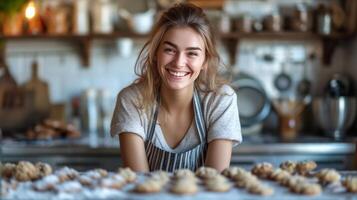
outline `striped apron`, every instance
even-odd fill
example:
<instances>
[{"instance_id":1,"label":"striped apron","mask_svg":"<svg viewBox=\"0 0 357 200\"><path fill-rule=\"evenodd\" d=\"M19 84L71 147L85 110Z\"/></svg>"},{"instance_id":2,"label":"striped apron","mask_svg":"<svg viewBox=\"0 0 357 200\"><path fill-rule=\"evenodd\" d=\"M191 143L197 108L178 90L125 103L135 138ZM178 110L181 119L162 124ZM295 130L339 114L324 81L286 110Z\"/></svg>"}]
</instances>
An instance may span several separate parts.
<instances>
[{"instance_id":1,"label":"striped apron","mask_svg":"<svg viewBox=\"0 0 357 200\"><path fill-rule=\"evenodd\" d=\"M204 165L204 162L207 149L206 132L206 128L204 120L203 115L200 98L197 91L194 90L193 98L193 102L195 122L196 128L197 128L200 141L199 145L187 151L179 153L174 153L163 150L155 146L152 140L154 135L155 128L158 114L158 106L156 105L154 109L154 114L151 118L151 123L149 123L149 131L148 138L145 143L145 148L149 166L150 171L161 170L172 172L178 169L185 168L195 170L199 167Z\"/></svg>"}]
</instances>

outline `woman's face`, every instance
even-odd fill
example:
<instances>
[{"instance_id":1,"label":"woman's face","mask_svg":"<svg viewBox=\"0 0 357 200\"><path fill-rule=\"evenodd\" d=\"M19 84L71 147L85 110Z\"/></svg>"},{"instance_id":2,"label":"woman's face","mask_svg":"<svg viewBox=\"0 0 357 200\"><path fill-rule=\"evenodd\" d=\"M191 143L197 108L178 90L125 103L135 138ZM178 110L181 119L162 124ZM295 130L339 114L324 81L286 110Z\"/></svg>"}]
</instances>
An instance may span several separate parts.
<instances>
[{"instance_id":1,"label":"woman's face","mask_svg":"<svg viewBox=\"0 0 357 200\"><path fill-rule=\"evenodd\" d=\"M159 46L157 54L157 65L160 76L162 80L163 87L167 89L175 90L179 90L184 89L189 87L193 87L194 83L203 68L203 66L205 59L205 49L204 42L200 35L191 28L187 27L174 27L167 31L164 36Z\"/></svg>"}]
</instances>

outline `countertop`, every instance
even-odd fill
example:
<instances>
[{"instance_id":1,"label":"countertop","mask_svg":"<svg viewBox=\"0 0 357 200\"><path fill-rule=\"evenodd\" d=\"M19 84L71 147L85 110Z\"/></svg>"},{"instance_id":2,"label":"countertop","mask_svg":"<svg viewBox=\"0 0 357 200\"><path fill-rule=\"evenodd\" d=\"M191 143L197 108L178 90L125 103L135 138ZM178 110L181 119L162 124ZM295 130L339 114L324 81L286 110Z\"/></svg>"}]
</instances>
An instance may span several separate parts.
<instances>
[{"instance_id":1,"label":"countertop","mask_svg":"<svg viewBox=\"0 0 357 200\"><path fill-rule=\"evenodd\" d=\"M271 135L253 135L255 136L244 137L243 142L233 149L233 154L313 154L353 154L356 150L357 138L347 138L343 140L334 140L330 138L313 136L308 136L302 137L290 142L282 141L278 138ZM120 154L118 142L117 138L111 138L106 140L102 138L96 138L94 141L86 137L78 139L61 139L53 140L33 141L21 140L3 139L1 142L1 151L3 155L13 155L48 154L46 155L55 154L69 155L78 154L107 154L105 155L111 154L116 155Z\"/></svg>"}]
</instances>

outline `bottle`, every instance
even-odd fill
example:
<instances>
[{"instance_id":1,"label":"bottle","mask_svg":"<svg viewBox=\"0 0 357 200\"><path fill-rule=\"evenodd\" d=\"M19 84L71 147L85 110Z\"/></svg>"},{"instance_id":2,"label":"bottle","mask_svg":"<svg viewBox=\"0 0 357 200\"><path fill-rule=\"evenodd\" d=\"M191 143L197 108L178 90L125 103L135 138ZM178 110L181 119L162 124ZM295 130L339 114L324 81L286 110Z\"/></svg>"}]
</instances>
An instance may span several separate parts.
<instances>
[{"instance_id":1,"label":"bottle","mask_svg":"<svg viewBox=\"0 0 357 200\"><path fill-rule=\"evenodd\" d=\"M330 9L329 9L325 6L321 4L318 6L317 23L317 31L319 34L326 35L331 34L332 30L332 18Z\"/></svg>"}]
</instances>

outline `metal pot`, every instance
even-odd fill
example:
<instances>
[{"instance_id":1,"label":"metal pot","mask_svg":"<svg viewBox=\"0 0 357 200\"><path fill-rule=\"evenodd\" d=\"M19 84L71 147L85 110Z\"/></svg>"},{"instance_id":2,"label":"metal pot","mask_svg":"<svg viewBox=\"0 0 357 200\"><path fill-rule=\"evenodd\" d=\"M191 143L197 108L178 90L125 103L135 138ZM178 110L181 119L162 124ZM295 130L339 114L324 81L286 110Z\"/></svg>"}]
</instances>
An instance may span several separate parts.
<instances>
[{"instance_id":1,"label":"metal pot","mask_svg":"<svg viewBox=\"0 0 357 200\"><path fill-rule=\"evenodd\" d=\"M242 128L246 128L261 123L269 114L271 110L271 103L263 87L258 80L249 75L241 73L234 79L236 80L232 82L232 86L237 93L238 101L239 114Z\"/></svg>"}]
</instances>

